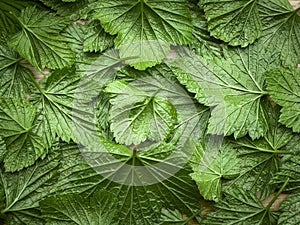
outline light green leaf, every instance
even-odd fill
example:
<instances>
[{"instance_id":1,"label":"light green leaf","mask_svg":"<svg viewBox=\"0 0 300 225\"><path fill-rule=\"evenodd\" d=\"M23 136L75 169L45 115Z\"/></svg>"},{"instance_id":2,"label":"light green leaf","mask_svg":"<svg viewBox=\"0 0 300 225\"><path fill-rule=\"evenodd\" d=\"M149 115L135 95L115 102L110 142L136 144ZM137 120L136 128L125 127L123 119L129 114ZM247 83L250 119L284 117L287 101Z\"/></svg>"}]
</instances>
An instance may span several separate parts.
<instances>
[{"instance_id":1,"label":"light green leaf","mask_svg":"<svg viewBox=\"0 0 300 225\"><path fill-rule=\"evenodd\" d=\"M23 57L29 61L34 66L40 70L44 69L45 67L53 69L60 69L71 66L74 62L74 54L71 50L66 41L59 33L65 28L68 22L66 19L58 17L46 11L33 7L29 7L22 11L20 18L17 19L22 28L22 30L10 38L8 42L9 46L19 53Z\"/></svg>"},{"instance_id":2,"label":"light green leaf","mask_svg":"<svg viewBox=\"0 0 300 225\"><path fill-rule=\"evenodd\" d=\"M282 59L285 65L292 63L295 65L300 63L300 51L299 47L300 43L300 19L299 12L300 8L294 10L288 0L260 0L260 8L263 25L263 30L262 37L260 41L266 48L272 51L276 50L281 53Z\"/></svg>"},{"instance_id":3,"label":"light green leaf","mask_svg":"<svg viewBox=\"0 0 300 225\"><path fill-rule=\"evenodd\" d=\"M173 210L164 208L162 210L161 223L160 221L159 225L181 225L185 224L186 221L185 220L183 217L182 213L179 213L181 212L177 210Z\"/></svg>"},{"instance_id":4,"label":"light green leaf","mask_svg":"<svg viewBox=\"0 0 300 225\"><path fill-rule=\"evenodd\" d=\"M65 146L62 150L63 155L62 166L60 173L61 177L57 183L58 188L57 191L67 192L84 192L89 193L98 188L104 188L115 193L119 201L120 217L120 224L133 225L145 225L143 224L151 225L159 222L162 202L167 206L173 208L178 208L182 211L189 213L198 203L194 184L188 176L189 170L185 168L178 167L183 157L179 150L173 155L174 145L164 143L143 149L142 151L136 150L132 150L125 146L119 145L107 140L103 140L101 145L88 148L81 148L80 151L76 150L77 146ZM173 170L180 170L172 176L169 172ZM158 183L160 178L171 176L171 177ZM163 160L172 154L168 161ZM103 178L101 175L105 176L107 179ZM154 182L151 186L148 184ZM93 170L89 165L93 166Z\"/></svg>"},{"instance_id":5,"label":"light green leaf","mask_svg":"<svg viewBox=\"0 0 300 225\"><path fill-rule=\"evenodd\" d=\"M58 195L51 197L49 197L42 201L40 205L43 214L43 218L47 221L47 225L103 225L117 225L117 214L118 210L117 206L117 200L114 195L109 192L105 191L98 191L88 198L85 198L77 194L62 195Z\"/></svg>"},{"instance_id":6,"label":"light green leaf","mask_svg":"<svg viewBox=\"0 0 300 225\"><path fill-rule=\"evenodd\" d=\"M28 102L15 99L0 99L0 134L4 139L6 144L7 150L5 154L4 159L5 167L6 171L13 172L24 168L33 165L36 160L41 157L45 154L45 145L43 139L34 132L33 131L34 126L33 123L35 119L36 115L36 111L33 105Z\"/></svg>"},{"instance_id":7,"label":"light green leaf","mask_svg":"<svg viewBox=\"0 0 300 225\"><path fill-rule=\"evenodd\" d=\"M216 203L215 207L216 211L206 215L206 219L200 224L207 225L231 225L235 224L248 225L276 225L278 216L276 212L270 211L269 207L264 207L259 198L255 195L251 193L236 189L230 193L228 193L223 201Z\"/></svg>"},{"instance_id":8,"label":"light green leaf","mask_svg":"<svg viewBox=\"0 0 300 225\"><path fill-rule=\"evenodd\" d=\"M205 199L210 200L217 201L221 199L222 189L221 178L232 179L239 175L240 167L240 161L237 157L237 153L235 149L234 151L233 145L228 143L224 143L218 148L217 146L215 150L208 147L204 151L203 157L198 165L193 168L194 172L190 175L197 184L201 194Z\"/></svg>"},{"instance_id":9,"label":"light green leaf","mask_svg":"<svg viewBox=\"0 0 300 225\"><path fill-rule=\"evenodd\" d=\"M62 33L69 45L72 51L76 53L77 58L83 54L83 45L85 37L86 27L86 26L79 23L72 23L74 24L70 24Z\"/></svg>"},{"instance_id":10,"label":"light green leaf","mask_svg":"<svg viewBox=\"0 0 300 225\"><path fill-rule=\"evenodd\" d=\"M105 32L101 25L98 21L94 21L90 23L89 22L86 32L84 43L84 49L83 47L84 52L102 52L107 49L114 46L114 37L109 34Z\"/></svg>"},{"instance_id":11,"label":"light green leaf","mask_svg":"<svg viewBox=\"0 0 300 225\"><path fill-rule=\"evenodd\" d=\"M209 30L214 37L222 40L228 43L233 46L239 46L245 47L252 43L261 36L262 28L262 24L258 8L258 0L237 0L233 1L221 0L201 0L201 5L203 8L207 17Z\"/></svg>"},{"instance_id":12,"label":"light green leaf","mask_svg":"<svg viewBox=\"0 0 300 225\"><path fill-rule=\"evenodd\" d=\"M168 54L170 44L186 44L192 42L192 33L193 29L187 4L185 0L173 0L172 2L166 1L150 0L146 1L142 0L112 0L106 0L97 2L96 11L94 18L99 19L105 30L113 35L118 34L114 44L120 49L120 57L127 59L127 63L138 69L142 70L160 63Z\"/></svg>"},{"instance_id":13,"label":"light green leaf","mask_svg":"<svg viewBox=\"0 0 300 225\"><path fill-rule=\"evenodd\" d=\"M33 84L32 79L34 79L33 75L30 70L20 65L20 57L15 52L11 50L6 46L0 44L0 95L3 97L7 97L20 98L25 99L33 90Z\"/></svg>"},{"instance_id":14,"label":"light green leaf","mask_svg":"<svg viewBox=\"0 0 300 225\"><path fill-rule=\"evenodd\" d=\"M108 86L106 90L112 94L116 94L117 96L111 99L112 107L110 111L111 131L113 132L117 142L122 144L129 145L133 144L137 145L147 140L147 139L158 142L166 139L173 130L177 121L176 109L174 107L167 99L149 95L138 89L120 81L116 81Z\"/></svg>"},{"instance_id":15,"label":"light green leaf","mask_svg":"<svg viewBox=\"0 0 300 225\"><path fill-rule=\"evenodd\" d=\"M93 105L88 105L92 98L98 96L98 84L90 80L85 80L81 81L82 76L76 73L74 68L69 68L71 69L58 70L52 73L48 78L44 88L39 87L41 93L37 95L34 100L39 112L39 116L36 121L34 130L46 140L49 147L53 142L56 134L66 142L70 142L71 139L78 142L83 141L88 144L92 137L97 136L96 125Z\"/></svg>"},{"instance_id":16,"label":"light green leaf","mask_svg":"<svg viewBox=\"0 0 300 225\"><path fill-rule=\"evenodd\" d=\"M278 225L298 225L300 222L300 193L296 193L298 194L293 194L289 195L287 199L284 201L280 207L280 211L283 213L281 213L278 221Z\"/></svg>"},{"instance_id":17,"label":"light green leaf","mask_svg":"<svg viewBox=\"0 0 300 225\"><path fill-rule=\"evenodd\" d=\"M54 178L56 174L56 170L59 164L59 159L57 154L52 154L42 161L38 162L32 166L15 173L9 173L0 171L0 192L3 191L4 192L5 200L4 208L0 210L0 214L5 214L8 219L8 224L21 225L39 225L44 224L39 209L39 202L45 197L51 193L52 189L50 188L46 188L48 183Z\"/></svg>"},{"instance_id":18,"label":"light green leaf","mask_svg":"<svg viewBox=\"0 0 300 225\"><path fill-rule=\"evenodd\" d=\"M213 107L209 122L208 133L222 135L223 134L228 135L234 134L235 138L243 137L248 133L253 140L264 135L268 128L266 111L264 106L267 102L266 97L264 73L268 68L272 68L279 64L279 59L276 54L266 54L261 45L253 45L245 49L235 48L237 49L228 49L225 53L225 58L210 56L201 57L190 52L185 53L179 49L179 57L173 60L169 60L167 63L172 66L175 73L179 81L186 86L189 91L196 94L195 97L201 103Z\"/></svg>"},{"instance_id":19,"label":"light green leaf","mask_svg":"<svg viewBox=\"0 0 300 225\"><path fill-rule=\"evenodd\" d=\"M300 90L300 70L295 68L289 67L291 68L280 68L268 71L266 74L266 77L268 85L268 90L270 94L272 99L281 106L283 107L281 111L280 122L287 126L287 127L292 128L294 132L300 132L300 94L299 96Z\"/></svg>"},{"instance_id":20,"label":"light green leaf","mask_svg":"<svg viewBox=\"0 0 300 225\"><path fill-rule=\"evenodd\" d=\"M0 135L0 162L3 162L5 155L5 154L7 150L6 149L6 145L2 137Z\"/></svg>"}]
</instances>

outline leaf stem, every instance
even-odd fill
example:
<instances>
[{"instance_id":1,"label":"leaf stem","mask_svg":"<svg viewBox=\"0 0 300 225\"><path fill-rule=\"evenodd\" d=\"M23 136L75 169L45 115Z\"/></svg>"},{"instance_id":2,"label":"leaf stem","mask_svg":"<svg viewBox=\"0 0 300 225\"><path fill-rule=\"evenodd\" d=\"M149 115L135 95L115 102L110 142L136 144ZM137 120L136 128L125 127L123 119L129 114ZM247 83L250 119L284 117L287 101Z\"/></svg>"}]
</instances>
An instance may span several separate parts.
<instances>
[{"instance_id":1,"label":"leaf stem","mask_svg":"<svg viewBox=\"0 0 300 225\"><path fill-rule=\"evenodd\" d=\"M268 204L266 208L266 210L267 210L269 211L274 202L275 202L285 188L286 186L289 182L289 178L287 178L287 179L283 185L274 197Z\"/></svg>"}]
</instances>

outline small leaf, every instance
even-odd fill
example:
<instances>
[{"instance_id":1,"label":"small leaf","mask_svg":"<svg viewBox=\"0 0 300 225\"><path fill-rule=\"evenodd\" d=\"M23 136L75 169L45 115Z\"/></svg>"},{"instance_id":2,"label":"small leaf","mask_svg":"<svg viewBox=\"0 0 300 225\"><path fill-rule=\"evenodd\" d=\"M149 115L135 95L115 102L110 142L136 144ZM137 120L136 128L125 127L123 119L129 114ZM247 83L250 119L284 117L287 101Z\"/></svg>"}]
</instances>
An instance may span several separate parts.
<instances>
[{"instance_id":1,"label":"small leaf","mask_svg":"<svg viewBox=\"0 0 300 225\"><path fill-rule=\"evenodd\" d=\"M233 148L232 144L227 143L223 143L220 149L211 149L209 148L204 151L203 157L200 161L200 165L193 167L194 172L190 175L197 184L200 192L203 197L208 200L218 201L221 197L222 190L221 179L223 178L228 179L232 179L240 174L240 161L237 157L237 152Z\"/></svg>"}]
</instances>

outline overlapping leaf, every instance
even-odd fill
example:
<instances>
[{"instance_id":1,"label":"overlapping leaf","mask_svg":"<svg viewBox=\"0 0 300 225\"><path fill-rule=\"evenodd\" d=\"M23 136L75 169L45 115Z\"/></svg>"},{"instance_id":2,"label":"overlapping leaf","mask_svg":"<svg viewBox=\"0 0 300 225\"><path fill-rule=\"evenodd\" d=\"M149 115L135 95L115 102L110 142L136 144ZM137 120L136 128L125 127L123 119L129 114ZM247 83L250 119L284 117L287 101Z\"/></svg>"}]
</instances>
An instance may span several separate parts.
<instances>
[{"instance_id":1,"label":"overlapping leaf","mask_svg":"<svg viewBox=\"0 0 300 225\"><path fill-rule=\"evenodd\" d=\"M71 139L83 144L88 143L92 137L97 136L96 125L93 105L88 105L92 98L98 96L97 84L91 80L81 80L82 76L76 73L73 67L70 69L58 70L52 73L48 78L44 88L39 86L40 92L37 96L34 96L34 102L38 109L39 115L36 121L34 130L46 140L49 147L53 142L56 134L65 141L69 143Z\"/></svg>"},{"instance_id":2,"label":"overlapping leaf","mask_svg":"<svg viewBox=\"0 0 300 225\"><path fill-rule=\"evenodd\" d=\"M273 100L277 103L283 107L281 111L280 122L284 124L288 127L293 129L294 132L300 132L300 102L299 104L300 98L300 70L293 68L279 68L267 72L266 76L268 85L268 90Z\"/></svg>"},{"instance_id":3,"label":"overlapping leaf","mask_svg":"<svg viewBox=\"0 0 300 225\"><path fill-rule=\"evenodd\" d=\"M33 131L34 125L33 123L35 119L36 115L36 110L33 105L28 102L24 100L12 99L0 99L0 117L1 121L0 126L0 135L4 138L6 145L6 151L4 154L4 159L5 167L6 171L12 172L23 169L25 167L31 166L38 158L45 155L45 144L43 138Z\"/></svg>"},{"instance_id":4,"label":"overlapping leaf","mask_svg":"<svg viewBox=\"0 0 300 225\"><path fill-rule=\"evenodd\" d=\"M182 0L164 1L151 0L147 1L141 0L125 0L117 1L105 0L97 3L95 18L99 19L106 31L113 35L118 34L114 45L120 49L121 58L126 58L128 63L132 65L136 68L142 70L160 63L165 58L169 51L169 44L186 44L192 42L192 25L190 15L186 1Z\"/></svg>"},{"instance_id":5,"label":"overlapping leaf","mask_svg":"<svg viewBox=\"0 0 300 225\"><path fill-rule=\"evenodd\" d=\"M283 202L280 208L281 212L282 212L280 216L278 221L278 225L296 225L300 223L300 195L299 193L297 194L293 194L287 197L289 198Z\"/></svg>"},{"instance_id":6,"label":"overlapping leaf","mask_svg":"<svg viewBox=\"0 0 300 225\"><path fill-rule=\"evenodd\" d=\"M271 51L277 51L281 53L282 57L281 57L285 64L293 63L294 64L298 64L300 61L300 52L299 48L300 42L300 23L299 8L294 10L288 0L260 0L261 8L261 13L263 24L263 31L261 41L263 45L267 47Z\"/></svg>"},{"instance_id":7,"label":"overlapping leaf","mask_svg":"<svg viewBox=\"0 0 300 225\"><path fill-rule=\"evenodd\" d=\"M33 84L32 80L34 78L31 72L26 68L20 65L20 58L17 53L8 48L7 46L1 45L0 48L0 95L4 97L22 98L23 99L28 96L33 89Z\"/></svg>"},{"instance_id":8,"label":"overlapping leaf","mask_svg":"<svg viewBox=\"0 0 300 225\"><path fill-rule=\"evenodd\" d=\"M53 69L61 69L65 67L70 67L74 62L74 53L73 53L63 37L59 34L66 26L68 22L65 18L61 18L49 13L48 11L41 10L35 7L28 7L22 11L21 15L18 21L22 29L8 40L9 46L19 53L23 57L29 61L32 65L41 70L46 67Z\"/></svg>"},{"instance_id":9,"label":"overlapping leaf","mask_svg":"<svg viewBox=\"0 0 300 225\"><path fill-rule=\"evenodd\" d=\"M264 96L266 95L264 73L267 68L272 68L279 63L277 55L271 54L266 54L261 45L253 45L245 49L230 49L225 52L225 58L210 56L200 57L190 52L186 53L180 51L178 59L167 61L173 68L180 82L186 86L188 90L196 94L195 98L205 105L213 107L208 132L214 134L222 134L229 135L234 134L235 138L242 137L248 133L253 140L264 135L268 128L266 111L264 106L267 102Z\"/></svg>"},{"instance_id":10,"label":"overlapping leaf","mask_svg":"<svg viewBox=\"0 0 300 225\"><path fill-rule=\"evenodd\" d=\"M85 198L77 194L61 195L57 195L52 197L48 197L40 203L44 219L46 220L48 225L71 225L75 224L82 225L117 225L117 214L118 210L117 205L117 200L112 193L104 191L97 191L90 198Z\"/></svg>"},{"instance_id":11,"label":"overlapping leaf","mask_svg":"<svg viewBox=\"0 0 300 225\"><path fill-rule=\"evenodd\" d=\"M208 20L208 24L209 30L213 36L226 42L233 46L239 46L245 47L249 44L251 44L257 39L261 36L262 30L262 24L258 8L258 0L239 0L235 1L215 0L202 0L200 3L204 10L206 14Z\"/></svg>"},{"instance_id":12,"label":"overlapping leaf","mask_svg":"<svg viewBox=\"0 0 300 225\"><path fill-rule=\"evenodd\" d=\"M8 173L1 170L0 173L0 194L3 190L4 196L4 207L0 209L0 215L6 214L9 224L21 225L39 225L43 224L43 219L41 218L41 214L39 210L39 202L51 192L52 188L47 187L47 183L51 181L55 177L57 168L59 164L59 159L57 154L53 154L42 161L37 162L36 164L21 171L13 173Z\"/></svg>"},{"instance_id":13,"label":"overlapping leaf","mask_svg":"<svg viewBox=\"0 0 300 225\"><path fill-rule=\"evenodd\" d=\"M198 151L202 151L203 156L200 160L198 165L195 165L193 169L195 171L190 175L196 182L198 186L200 192L203 197L208 200L212 200L217 201L221 199L222 186L221 181L222 178L231 179L239 175L240 167L240 161L237 157L237 153L231 144L225 143L221 146L215 147L215 149L208 147L202 150L198 148Z\"/></svg>"}]
</instances>

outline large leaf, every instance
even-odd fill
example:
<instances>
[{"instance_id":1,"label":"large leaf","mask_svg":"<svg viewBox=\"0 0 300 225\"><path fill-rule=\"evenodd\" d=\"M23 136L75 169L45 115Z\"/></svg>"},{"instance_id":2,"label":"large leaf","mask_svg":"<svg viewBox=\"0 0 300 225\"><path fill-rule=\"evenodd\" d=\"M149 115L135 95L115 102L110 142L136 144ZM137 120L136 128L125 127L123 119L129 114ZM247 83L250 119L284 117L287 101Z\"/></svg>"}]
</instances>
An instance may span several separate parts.
<instances>
[{"instance_id":1,"label":"large leaf","mask_svg":"<svg viewBox=\"0 0 300 225\"><path fill-rule=\"evenodd\" d=\"M33 131L34 126L33 123L35 119L36 115L36 111L33 105L25 101L21 101L17 99L0 99L0 136L4 137L6 145L6 150L4 158L5 167L6 171L12 171L20 170L33 164L37 159L45 154L45 145L43 139L34 132Z\"/></svg>"},{"instance_id":2,"label":"large leaf","mask_svg":"<svg viewBox=\"0 0 300 225\"><path fill-rule=\"evenodd\" d=\"M233 192L227 194L225 199L215 205L216 211L206 215L207 219L200 224L207 225L231 225L235 224L248 225L276 225L278 216L276 212L272 212L269 205L265 207L257 197L256 195L242 191L237 189Z\"/></svg>"},{"instance_id":3,"label":"large leaf","mask_svg":"<svg viewBox=\"0 0 300 225\"><path fill-rule=\"evenodd\" d=\"M48 78L44 88L40 87L39 86L40 92L34 99L35 103L38 109L39 115L35 123L35 131L47 141L48 147L53 142L56 134L66 142L70 142L70 140L79 141L85 142L81 144L89 143L91 137L97 136L96 125L93 105L88 105L92 98L98 95L97 83L90 80L85 80L81 81L82 76L76 73L74 68L70 69L58 70L52 73Z\"/></svg>"},{"instance_id":4,"label":"large leaf","mask_svg":"<svg viewBox=\"0 0 300 225\"><path fill-rule=\"evenodd\" d=\"M258 0L238 0L234 1L220 0L201 0L201 5L205 11L208 22L209 31L211 32L213 36L226 42L229 42L230 45L236 46L241 45L239 46L245 47L249 44L253 43L256 39L260 37L262 32L262 24L261 19L259 15L258 4Z\"/></svg>"},{"instance_id":5,"label":"large leaf","mask_svg":"<svg viewBox=\"0 0 300 225\"><path fill-rule=\"evenodd\" d=\"M34 78L30 70L20 65L20 58L18 54L8 48L7 46L1 45L0 48L0 95L4 97L13 97L17 98L17 97L25 99L27 96L33 89L33 84L32 80Z\"/></svg>"},{"instance_id":6,"label":"large leaf","mask_svg":"<svg viewBox=\"0 0 300 225\"><path fill-rule=\"evenodd\" d=\"M21 171L13 173L9 173L0 171L0 194L2 190L4 192L5 200L4 208L0 210L0 214L4 214L7 216L9 224L18 225L39 225L44 224L39 209L39 202L45 197L51 193L52 188L47 187L48 183L53 179L56 174L56 170L59 164L59 160L57 154L52 154L42 161L37 162L36 164Z\"/></svg>"},{"instance_id":7,"label":"large leaf","mask_svg":"<svg viewBox=\"0 0 300 225\"><path fill-rule=\"evenodd\" d=\"M112 107L110 111L111 131L113 132L117 142L128 145L132 144L137 145L146 140L159 141L166 139L173 130L177 121L176 109L174 107L167 99L163 99L158 97L149 95L145 92L142 91L123 82L118 81L111 84L107 87L106 91L117 96L111 100Z\"/></svg>"},{"instance_id":8,"label":"large leaf","mask_svg":"<svg viewBox=\"0 0 300 225\"><path fill-rule=\"evenodd\" d=\"M300 61L300 51L299 47L300 43L300 23L299 8L294 10L288 0L260 0L261 8L261 15L263 23L263 31L261 41L264 46L272 51L276 50L280 52L283 60L285 64L292 63L297 65Z\"/></svg>"},{"instance_id":9,"label":"large leaf","mask_svg":"<svg viewBox=\"0 0 300 225\"><path fill-rule=\"evenodd\" d=\"M221 197L222 188L221 181L222 178L231 179L239 175L240 167L240 161L237 157L237 153L233 146L227 142L225 142L219 148L213 149L215 148L204 146L208 149L199 150L197 151L202 151L203 156L200 161L198 165L193 168L194 172L190 175L196 182L198 186L199 190L201 194L205 199L210 200L218 201Z\"/></svg>"},{"instance_id":10,"label":"large leaf","mask_svg":"<svg viewBox=\"0 0 300 225\"><path fill-rule=\"evenodd\" d=\"M72 224L81 225L116 225L118 224L116 216L118 211L117 204L117 200L114 195L108 192L104 191L98 191L88 198L87 199L77 194L59 195L47 198L41 202L41 208L43 215L44 219L47 221L47 225L74 225Z\"/></svg>"},{"instance_id":11,"label":"large leaf","mask_svg":"<svg viewBox=\"0 0 300 225\"><path fill-rule=\"evenodd\" d=\"M17 18L22 30L9 39L9 46L19 53L23 57L29 61L32 65L41 70L46 67L53 69L59 69L70 66L74 63L74 53L70 49L64 38L59 34L66 26L68 22L65 18L56 17L56 16L46 11L33 7L28 7L22 11L20 18Z\"/></svg>"},{"instance_id":12,"label":"large leaf","mask_svg":"<svg viewBox=\"0 0 300 225\"><path fill-rule=\"evenodd\" d=\"M182 84L186 85L188 90L196 94L196 98L199 102L212 107L212 114L209 123L208 132L212 134L222 134L229 135L234 134L235 138L242 137L248 133L253 140L264 135L268 128L266 111L264 106L267 102L266 97L264 73L268 68L272 68L279 63L277 55L264 53L263 46L258 45L254 45L244 49L230 49L224 52L225 58L210 56L201 57L190 52L186 53L180 50L178 59L168 61Z\"/></svg>"},{"instance_id":13,"label":"large leaf","mask_svg":"<svg viewBox=\"0 0 300 225\"><path fill-rule=\"evenodd\" d=\"M265 136L253 142L251 139L246 137L238 140L234 143L238 151L239 157L243 163L241 166L240 175L234 180L230 184L227 188L236 189L241 188L244 190L258 194L264 198L270 195L274 191L277 186L271 183L270 181L281 166L281 161L280 159L282 155L289 156L293 154L293 147L287 147L293 143L294 144L292 131L281 125L278 121L280 110L278 106L269 106L269 112L270 116L268 121L269 129ZM283 176L281 180L282 184L286 180Z\"/></svg>"},{"instance_id":14,"label":"large leaf","mask_svg":"<svg viewBox=\"0 0 300 225\"><path fill-rule=\"evenodd\" d=\"M280 211L282 212L280 215L278 222L278 225L296 225L300 223L300 194L298 193L296 194L292 194L284 201L280 207Z\"/></svg>"},{"instance_id":15,"label":"large leaf","mask_svg":"<svg viewBox=\"0 0 300 225\"><path fill-rule=\"evenodd\" d=\"M84 149L76 150L77 146L65 146L62 150L63 155L61 177L57 184L58 191L69 192L84 192L89 193L97 188L103 187L108 190L112 191L116 194L119 201L120 217L120 224L143 224L151 225L160 220L160 212L162 204L172 208L177 208L187 213L198 205L194 184L188 176L189 170L178 167L182 161L182 155L178 150L176 154L171 154L174 150L174 146L164 143L147 148L142 151L132 150L125 146L119 145L103 139L101 145ZM180 171L174 174L169 173L174 170L174 171ZM168 160L164 161L167 156L170 156ZM89 165L93 166L93 170Z\"/></svg>"},{"instance_id":16,"label":"large leaf","mask_svg":"<svg viewBox=\"0 0 300 225\"><path fill-rule=\"evenodd\" d=\"M115 41L116 47L120 48L120 52L121 58L131 58L126 61L136 68L142 70L160 63L164 57L165 58L169 51L169 44L186 44L192 42L192 25L189 11L185 0L162 1L152 0L145 1L143 0L125 0L117 1L106 0L98 2L96 9L95 18L100 20L106 31L113 35L118 35Z\"/></svg>"},{"instance_id":17,"label":"large leaf","mask_svg":"<svg viewBox=\"0 0 300 225\"><path fill-rule=\"evenodd\" d=\"M284 124L288 127L293 129L294 132L300 132L300 94L299 96L300 90L300 70L295 68L280 68L268 71L266 76L268 85L268 90L273 100L277 103L283 107L281 111L280 122Z\"/></svg>"}]
</instances>

